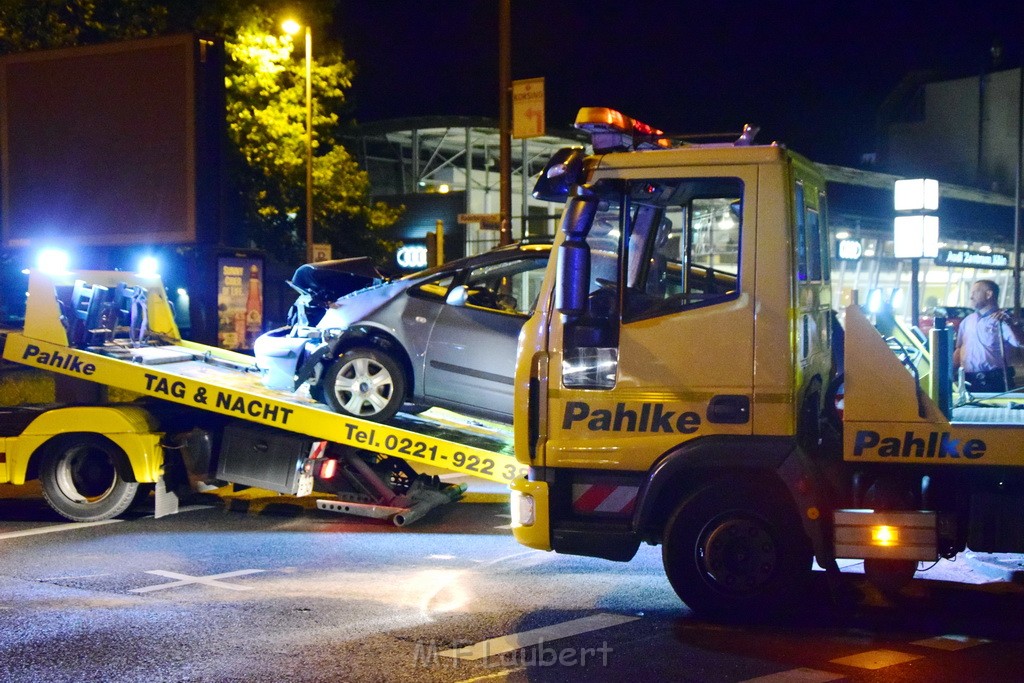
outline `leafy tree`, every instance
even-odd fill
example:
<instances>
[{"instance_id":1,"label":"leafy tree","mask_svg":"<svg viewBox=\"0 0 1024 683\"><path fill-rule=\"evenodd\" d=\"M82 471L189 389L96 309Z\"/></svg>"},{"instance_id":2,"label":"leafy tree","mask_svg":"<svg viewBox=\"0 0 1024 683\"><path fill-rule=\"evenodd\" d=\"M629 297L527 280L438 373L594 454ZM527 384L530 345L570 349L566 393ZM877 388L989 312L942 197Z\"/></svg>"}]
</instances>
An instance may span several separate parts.
<instances>
[{"instance_id":1,"label":"leafy tree","mask_svg":"<svg viewBox=\"0 0 1024 683\"><path fill-rule=\"evenodd\" d=\"M60 0L0 0L0 54L41 49L58 48L143 37L163 32L167 25L167 7L144 0L78 0L69 2Z\"/></svg>"},{"instance_id":2,"label":"leafy tree","mask_svg":"<svg viewBox=\"0 0 1024 683\"><path fill-rule=\"evenodd\" d=\"M302 260L305 237L305 177L306 161L304 40L294 41L279 28L288 11L281 1L246 2L241 0L170 0L164 3L141 0L0 0L0 53L96 43L195 30L223 35L226 53L227 123L229 142L229 173L244 203L243 231L253 243L285 260ZM315 40L312 75L313 99L313 208L314 240L331 242L336 256L367 255L381 259L394 245L381 238L382 230L396 222L401 210L369 200L369 178L335 135L346 104L344 92L352 85L353 65L344 59L340 46L327 38L331 4L328 0L310 0L297 15L310 22Z\"/></svg>"},{"instance_id":3,"label":"leafy tree","mask_svg":"<svg viewBox=\"0 0 1024 683\"><path fill-rule=\"evenodd\" d=\"M229 136L251 172L244 177L248 224L257 243L272 249L299 250L305 237L305 175L306 163L304 38L294 40L279 29L284 14L248 4L223 16L232 19L232 25L219 27L218 32L225 35L228 60L228 110ZM381 229L393 224L400 212L382 203L368 202L369 178L335 136L345 104L344 91L350 87L353 69L337 47L325 42L325 47L315 52L311 74L313 93L313 184L314 238L331 242L337 255L383 255L392 245L377 238ZM309 12L314 36L326 35L323 13Z\"/></svg>"}]
</instances>

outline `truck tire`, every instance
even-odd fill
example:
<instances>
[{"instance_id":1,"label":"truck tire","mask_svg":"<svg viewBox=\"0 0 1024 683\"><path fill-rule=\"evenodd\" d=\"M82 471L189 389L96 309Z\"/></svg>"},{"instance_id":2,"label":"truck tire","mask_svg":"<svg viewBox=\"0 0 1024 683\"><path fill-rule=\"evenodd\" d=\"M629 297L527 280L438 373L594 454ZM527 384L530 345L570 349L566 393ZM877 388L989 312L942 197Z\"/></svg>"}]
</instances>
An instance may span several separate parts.
<instances>
[{"instance_id":1,"label":"truck tire","mask_svg":"<svg viewBox=\"0 0 1024 683\"><path fill-rule=\"evenodd\" d=\"M797 519L777 498L751 488L719 485L706 488L679 504L666 526L663 541L663 561L667 577L679 597L697 613L711 617L746 618L785 614L800 606L799 592L810 573L812 553Z\"/></svg>"},{"instance_id":2,"label":"truck tire","mask_svg":"<svg viewBox=\"0 0 1024 683\"><path fill-rule=\"evenodd\" d=\"M52 509L62 516L72 521L91 522L109 519L125 511L134 501L139 484L125 480L118 471L117 463L125 458L123 451L106 439L92 435L84 435L73 440L66 438L50 446L43 456L39 472L43 496Z\"/></svg>"},{"instance_id":3,"label":"truck tire","mask_svg":"<svg viewBox=\"0 0 1024 683\"><path fill-rule=\"evenodd\" d=\"M393 418L402 407L405 400L406 388L405 376L400 364L380 350L363 347L350 349L332 363L322 378L325 402L331 409L340 414L382 422L386 422Z\"/></svg>"}]
</instances>

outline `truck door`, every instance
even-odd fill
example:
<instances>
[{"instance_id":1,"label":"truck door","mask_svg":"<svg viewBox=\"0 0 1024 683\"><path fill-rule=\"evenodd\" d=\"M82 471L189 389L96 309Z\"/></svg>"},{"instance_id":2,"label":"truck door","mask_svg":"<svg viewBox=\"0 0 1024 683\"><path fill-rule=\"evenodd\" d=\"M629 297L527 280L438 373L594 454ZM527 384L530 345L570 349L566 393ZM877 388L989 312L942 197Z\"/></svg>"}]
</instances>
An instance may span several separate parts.
<instances>
[{"instance_id":1,"label":"truck door","mask_svg":"<svg viewBox=\"0 0 1024 683\"><path fill-rule=\"evenodd\" d=\"M549 340L552 361L549 412L548 465L570 467L585 460L593 467L595 447L599 447L605 469L646 469L658 456L684 440L712 434L750 434L753 407L754 339L753 256L755 241L757 175L754 167L718 167L672 171L672 177L661 177L651 169L630 169L638 178L594 183L598 203L585 236L590 264L589 292L584 312L578 316L552 316Z\"/></svg>"}]
</instances>

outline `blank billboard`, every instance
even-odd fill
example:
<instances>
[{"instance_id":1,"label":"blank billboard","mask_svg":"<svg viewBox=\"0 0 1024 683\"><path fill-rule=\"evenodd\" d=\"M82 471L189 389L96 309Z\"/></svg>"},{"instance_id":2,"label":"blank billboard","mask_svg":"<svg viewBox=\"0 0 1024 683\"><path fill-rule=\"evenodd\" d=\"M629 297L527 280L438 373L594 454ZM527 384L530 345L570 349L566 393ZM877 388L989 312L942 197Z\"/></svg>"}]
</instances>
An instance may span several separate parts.
<instances>
[{"instance_id":1,"label":"blank billboard","mask_svg":"<svg viewBox=\"0 0 1024 683\"><path fill-rule=\"evenodd\" d=\"M196 97L206 97L211 75L223 85L222 64L206 65L208 41L189 35L7 56L0 61L0 151L2 155L2 227L5 247L35 246L50 243L104 245L193 243L209 241L216 229L217 217L210 214L219 197L219 165L219 139L197 115L218 113Z\"/></svg>"}]
</instances>

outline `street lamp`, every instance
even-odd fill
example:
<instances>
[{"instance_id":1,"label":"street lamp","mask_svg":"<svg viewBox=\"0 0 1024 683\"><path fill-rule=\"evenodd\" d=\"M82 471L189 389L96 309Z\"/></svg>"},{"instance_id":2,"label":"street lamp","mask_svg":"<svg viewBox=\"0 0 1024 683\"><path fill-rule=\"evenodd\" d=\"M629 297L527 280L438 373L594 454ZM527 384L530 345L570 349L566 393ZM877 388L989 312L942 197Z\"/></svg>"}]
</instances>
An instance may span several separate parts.
<instances>
[{"instance_id":1,"label":"street lamp","mask_svg":"<svg viewBox=\"0 0 1024 683\"><path fill-rule=\"evenodd\" d=\"M312 160L312 103L311 90L312 39L310 26L306 25L304 30L305 36L305 90L306 112L306 181L305 185L306 219L305 239L306 243L306 262L313 262L313 251ZM296 35L302 27L295 19L288 19L282 23L283 30L290 35Z\"/></svg>"}]
</instances>

